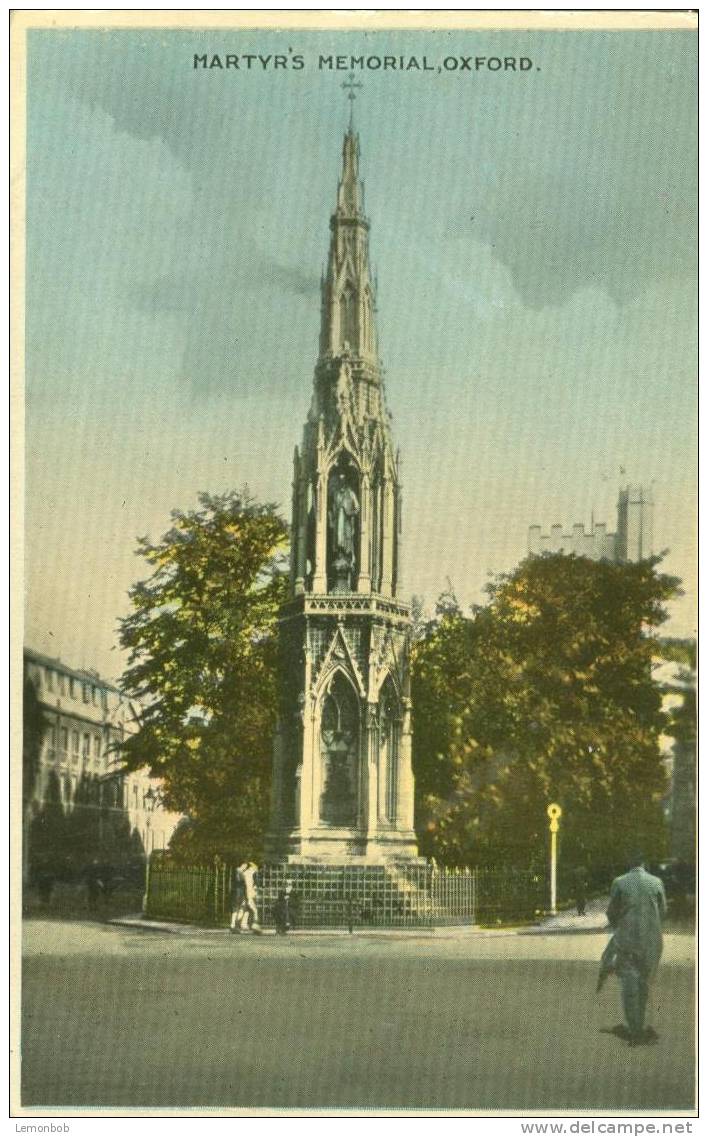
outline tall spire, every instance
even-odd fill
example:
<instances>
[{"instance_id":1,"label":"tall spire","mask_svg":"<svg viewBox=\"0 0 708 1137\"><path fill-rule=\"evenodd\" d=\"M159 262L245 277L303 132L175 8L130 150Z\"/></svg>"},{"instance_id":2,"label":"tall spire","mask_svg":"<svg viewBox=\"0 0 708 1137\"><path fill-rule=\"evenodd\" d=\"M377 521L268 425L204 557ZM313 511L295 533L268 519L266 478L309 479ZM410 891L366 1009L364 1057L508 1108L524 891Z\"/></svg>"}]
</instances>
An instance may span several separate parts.
<instances>
[{"instance_id":1,"label":"tall spire","mask_svg":"<svg viewBox=\"0 0 708 1137\"><path fill-rule=\"evenodd\" d=\"M347 92L347 96L350 103L349 130L352 133L354 122L354 102L356 97L355 90L362 88L362 84L355 81L352 75L340 86Z\"/></svg>"},{"instance_id":2,"label":"tall spire","mask_svg":"<svg viewBox=\"0 0 708 1137\"><path fill-rule=\"evenodd\" d=\"M363 187L358 175L359 159L359 143L358 136L351 126L345 135L343 146L343 158L342 173L338 188L336 216L353 220L360 220L366 223L363 210Z\"/></svg>"},{"instance_id":3,"label":"tall spire","mask_svg":"<svg viewBox=\"0 0 708 1137\"><path fill-rule=\"evenodd\" d=\"M327 272L322 287L322 319L320 343L320 356L341 355L345 351L363 358L376 359L376 341L373 316L375 304L369 264L368 232L369 224L364 211L364 188L359 176L359 139L351 124L344 136L342 155L342 170L338 185L336 207L330 221L331 236Z\"/></svg>"},{"instance_id":4,"label":"tall spire","mask_svg":"<svg viewBox=\"0 0 708 1137\"><path fill-rule=\"evenodd\" d=\"M290 598L280 624L279 720L274 747L272 817L267 856L348 864L360 856L376 862L417 858L413 818L409 645L410 613L400 600L401 490L374 336L374 306L363 190L359 175L359 145L352 121L344 135L341 173L331 225L330 251L322 286L321 344L303 440L293 459Z\"/></svg>"}]
</instances>

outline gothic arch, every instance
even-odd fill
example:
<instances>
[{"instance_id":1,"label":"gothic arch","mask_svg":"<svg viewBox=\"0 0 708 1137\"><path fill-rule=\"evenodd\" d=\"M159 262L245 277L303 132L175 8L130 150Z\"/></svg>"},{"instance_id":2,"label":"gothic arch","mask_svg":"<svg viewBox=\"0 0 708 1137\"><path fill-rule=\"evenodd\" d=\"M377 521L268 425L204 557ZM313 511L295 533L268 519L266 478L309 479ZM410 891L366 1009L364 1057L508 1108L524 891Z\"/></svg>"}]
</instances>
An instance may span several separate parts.
<instances>
[{"instance_id":1,"label":"gothic arch","mask_svg":"<svg viewBox=\"0 0 708 1137\"><path fill-rule=\"evenodd\" d=\"M383 669L378 672L376 684L376 691L378 700L380 701L383 690L387 683L392 685L395 695L401 705L403 701L403 692L401 678L396 667L396 660L391 646L387 643L386 648L379 659L379 666Z\"/></svg>"},{"instance_id":2,"label":"gothic arch","mask_svg":"<svg viewBox=\"0 0 708 1137\"><path fill-rule=\"evenodd\" d=\"M396 821L398 806L398 788L400 753L400 742L403 710L400 696L391 673L388 673L381 686L378 699L379 711L379 807L381 819L392 823Z\"/></svg>"},{"instance_id":3,"label":"gothic arch","mask_svg":"<svg viewBox=\"0 0 708 1137\"><path fill-rule=\"evenodd\" d=\"M364 690L360 677L354 673L346 664L333 660L324 664L314 686L313 694L315 699L316 707L320 705L324 695L331 684L336 674L338 673L350 684L358 698L363 698Z\"/></svg>"},{"instance_id":4,"label":"gothic arch","mask_svg":"<svg viewBox=\"0 0 708 1137\"><path fill-rule=\"evenodd\" d=\"M361 475L362 465L360 457L353 445L351 438L344 433L340 433L335 445L327 456L323 465L328 478L340 462L345 451L348 460L356 469L358 475Z\"/></svg>"},{"instance_id":5,"label":"gothic arch","mask_svg":"<svg viewBox=\"0 0 708 1137\"><path fill-rule=\"evenodd\" d=\"M317 733L319 744L320 775L319 819L321 823L338 827L352 827L356 825L359 811L359 787L361 718L359 697L350 678L342 668L336 666L330 674L329 682L322 687L317 708Z\"/></svg>"}]
</instances>

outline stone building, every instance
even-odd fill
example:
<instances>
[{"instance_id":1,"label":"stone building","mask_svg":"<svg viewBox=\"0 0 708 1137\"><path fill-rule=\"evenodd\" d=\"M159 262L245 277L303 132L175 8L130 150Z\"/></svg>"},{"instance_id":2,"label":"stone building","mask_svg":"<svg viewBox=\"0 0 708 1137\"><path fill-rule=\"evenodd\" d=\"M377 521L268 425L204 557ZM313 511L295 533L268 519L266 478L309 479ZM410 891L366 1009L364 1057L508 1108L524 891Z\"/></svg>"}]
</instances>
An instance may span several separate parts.
<instances>
[{"instance_id":1,"label":"stone building","mask_svg":"<svg viewBox=\"0 0 708 1137\"><path fill-rule=\"evenodd\" d=\"M696 684L695 661L689 662L691 647L690 641L685 641L686 658L681 662L666 659L654 669L654 678L663 690L662 708L668 715L667 734L663 735L661 742L665 766L669 781L669 790L665 802L665 813L668 825L670 855L680 861L694 864L696 855L696 776L697 772L696 753Z\"/></svg>"},{"instance_id":2,"label":"stone building","mask_svg":"<svg viewBox=\"0 0 708 1137\"><path fill-rule=\"evenodd\" d=\"M595 560L605 559L615 562L635 562L650 557L653 552L653 501L651 489L640 485L628 487L620 491L617 507L617 521L616 532L608 533L606 523L593 523L590 531L586 533L584 523L575 523L569 533L564 533L562 524L552 525L548 534L542 534L541 525L530 525L528 535L528 552L537 555L545 552L573 554Z\"/></svg>"},{"instance_id":3,"label":"stone building","mask_svg":"<svg viewBox=\"0 0 708 1137\"><path fill-rule=\"evenodd\" d=\"M167 846L180 816L164 811L160 805L159 784L144 771L129 773L122 770L119 754L112 748L137 728L137 706L122 695L118 688L92 670L76 669L56 659L27 648L24 652L24 677L32 684L44 722L39 759L33 784L28 793L28 812L24 822L30 825L48 809L58 811L67 819L80 806L82 811L94 812L96 824L91 829L96 841L95 855L100 856L109 831L126 833L134 853L144 855ZM74 830L68 826L66 858L72 859L71 834ZM31 853L34 860L43 856L40 839Z\"/></svg>"},{"instance_id":4,"label":"stone building","mask_svg":"<svg viewBox=\"0 0 708 1137\"><path fill-rule=\"evenodd\" d=\"M327 269L321 285L321 331L312 398L300 448L295 450L293 475L290 597L280 616L281 675L279 721L275 742L272 816L265 854L272 860L362 862L417 858L414 830L409 660L411 612L401 598L401 492L398 457L393 446L376 339L374 286L369 265L369 222L364 213L362 184L359 178L359 141L351 124L344 138L342 169L333 216Z\"/></svg>"}]
</instances>

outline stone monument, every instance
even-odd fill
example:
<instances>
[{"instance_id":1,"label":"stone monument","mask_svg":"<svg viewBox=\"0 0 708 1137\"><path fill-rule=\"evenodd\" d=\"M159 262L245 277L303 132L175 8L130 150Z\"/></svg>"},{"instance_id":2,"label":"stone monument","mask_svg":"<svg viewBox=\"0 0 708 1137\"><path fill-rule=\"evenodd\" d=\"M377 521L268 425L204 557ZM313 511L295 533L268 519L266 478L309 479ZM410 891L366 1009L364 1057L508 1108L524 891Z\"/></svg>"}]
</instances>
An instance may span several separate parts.
<instances>
[{"instance_id":1,"label":"stone monument","mask_svg":"<svg viewBox=\"0 0 708 1137\"><path fill-rule=\"evenodd\" d=\"M413 780L411 764L410 611L401 599L401 493L398 458L393 449L375 331L375 294L369 266L369 223L364 212L363 187L359 177L359 141L351 120L344 138L342 170L331 229L328 265L321 283L321 334L312 401L300 449L295 449L292 506L290 596L280 615L280 666L279 718L274 745L272 817L266 847L267 860L290 863L361 864L417 860L417 848L413 825Z\"/></svg>"}]
</instances>

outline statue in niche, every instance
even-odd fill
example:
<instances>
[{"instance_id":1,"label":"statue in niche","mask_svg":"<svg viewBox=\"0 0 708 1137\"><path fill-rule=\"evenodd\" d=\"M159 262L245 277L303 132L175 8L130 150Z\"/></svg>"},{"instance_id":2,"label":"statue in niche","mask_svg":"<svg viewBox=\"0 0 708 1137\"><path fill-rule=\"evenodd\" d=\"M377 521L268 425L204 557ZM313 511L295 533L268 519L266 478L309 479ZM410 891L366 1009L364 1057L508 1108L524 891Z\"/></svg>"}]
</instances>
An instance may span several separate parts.
<instances>
[{"instance_id":1,"label":"statue in niche","mask_svg":"<svg viewBox=\"0 0 708 1137\"><path fill-rule=\"evenodd\" d=\"M330 481L329 522L331 581L333 591L348 591L352 590L356 558L356 519L360 510L358 498L349 484L346 473L341 470L334 474Z\"/></svg>"}]
</instances>

